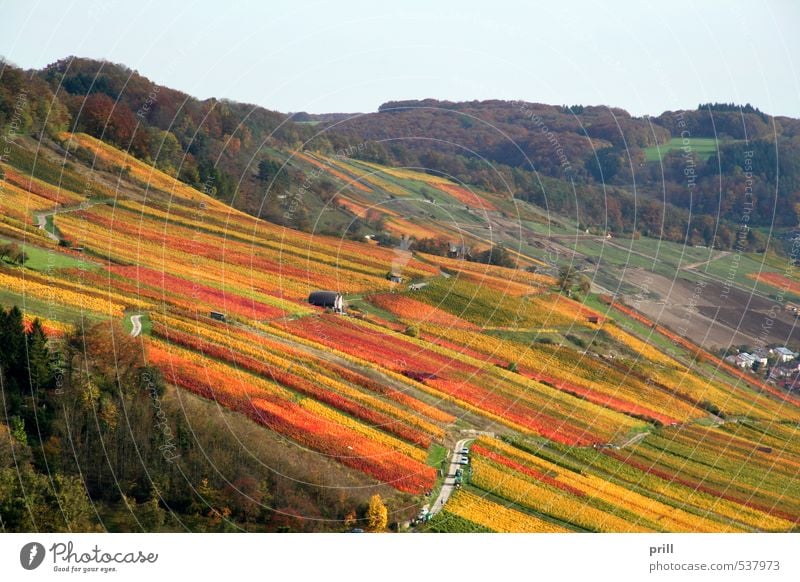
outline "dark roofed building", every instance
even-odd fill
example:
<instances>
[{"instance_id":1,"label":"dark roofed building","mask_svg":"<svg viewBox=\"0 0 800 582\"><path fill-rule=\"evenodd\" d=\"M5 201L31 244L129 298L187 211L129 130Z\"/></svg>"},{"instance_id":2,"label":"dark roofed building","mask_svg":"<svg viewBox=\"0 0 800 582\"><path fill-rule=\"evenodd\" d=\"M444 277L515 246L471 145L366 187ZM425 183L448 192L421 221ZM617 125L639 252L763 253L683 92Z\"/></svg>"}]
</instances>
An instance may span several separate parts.
<instances>
[{"instance_id":1,"label":"dark roofed building","mask_svg":"<svg viewBox=\"0 0 800 582\"><path fill-rule=\"evenodd\" d=\"M333 309L335 311L340 313L344 311L344 301L341 294L333 291L314 291L309 295L308 300L309 304L320 307Z\"/></svg>"}]
</instances>

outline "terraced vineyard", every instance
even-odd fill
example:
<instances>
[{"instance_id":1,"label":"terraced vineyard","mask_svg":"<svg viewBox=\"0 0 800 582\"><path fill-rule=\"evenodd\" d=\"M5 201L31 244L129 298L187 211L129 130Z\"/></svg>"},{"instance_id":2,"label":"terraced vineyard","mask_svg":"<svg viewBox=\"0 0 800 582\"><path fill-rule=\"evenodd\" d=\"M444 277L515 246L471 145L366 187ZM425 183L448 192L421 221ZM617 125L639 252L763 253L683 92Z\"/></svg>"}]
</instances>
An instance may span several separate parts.
<instances>
[{"instance_id":1,"label":"terraced vineyard","mask_svg":"<svg viewBox=\"0 0 800 582\"><path fill-rule=\"evenodd\" d=\"M36 316L54 341L82 318L118 325L133 312L147 314L153 327L139 339L149 364L159 368L169 384L246 418L295 446L405 495L412 503L396 512L398 521L442 484L442 467L425 464L432 447L451 447L472 429L487 433L472 444L469 476L427 527L434 531L559 532L586 531L790 531L800 520L799 401L773 387L744 380L732 370L705 373L710 357L688 341L670 335L624 307L601 310L558 294L550 276L382 247L375 244L302 233L251 217L92 137L65 134L65 146L89 151L109 167L125 168L126 188L87 199L85 193L37 179L28 179L12 165L4 166L1 236L24 244L44 258L26 267L0 263L0 298L24 309L28 326ZM410 237L451 236L456 232L436 214L451 205L474 217L503 207L509 201L469 190L442 177L306 152L297 154L293 163L325 172L341 186L340 204L361 211L387 200L387 219L392 232ZM310 291L325 289L352 297L352 309L344 316L307 304ZM392 208L400 199L429 199L427 217ZM50 211L60 245L36 226L36 214ZM668 354L639 332L646 326L681 353ZM387 280L401 257L404 283ZM537 263L529 256L520 265Z\"/></svg>"}]
</instances>

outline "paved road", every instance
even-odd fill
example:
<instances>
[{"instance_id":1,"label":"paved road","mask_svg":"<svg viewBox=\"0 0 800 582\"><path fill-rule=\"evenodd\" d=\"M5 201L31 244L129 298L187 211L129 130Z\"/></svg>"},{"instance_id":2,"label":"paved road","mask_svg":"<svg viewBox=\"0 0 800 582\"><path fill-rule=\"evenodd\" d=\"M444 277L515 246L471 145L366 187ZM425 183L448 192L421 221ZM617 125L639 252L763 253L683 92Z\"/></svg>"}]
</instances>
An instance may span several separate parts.
<instances>
[{"instance_id":1,"label":"paved road","mask_svg":"<svg viewBox=\"0 0 800 582\"><path fill-rule=\"evenodd\" d=\"M142 325L141 321L142 315L131 315L132 330L130 334L133 337L137 337L141 334L142 330Z\"/></svg>"},{"instance_id":2,"label":"paved road","mask_svg":"<svg viewBox=\"0 0 800 582\"><path fill-rule=\"evenodd\" d=\"M459 462L462 455L461 450L471 438L466 438L458 441L455 445L446 477L439 494L432 506L430 510L431 515L434 515L441 510L455 489L455 474L457 470L461 466Z\"/></svg>"}]
</instances>

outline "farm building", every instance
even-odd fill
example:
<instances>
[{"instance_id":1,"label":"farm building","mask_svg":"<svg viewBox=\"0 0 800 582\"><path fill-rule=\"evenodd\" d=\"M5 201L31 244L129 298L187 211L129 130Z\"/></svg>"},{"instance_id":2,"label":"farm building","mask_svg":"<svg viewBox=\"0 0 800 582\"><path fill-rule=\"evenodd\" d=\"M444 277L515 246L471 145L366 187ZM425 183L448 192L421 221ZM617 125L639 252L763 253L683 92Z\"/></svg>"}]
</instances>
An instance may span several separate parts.
<instances>
[{"instance_id":1,"label":"farm building","mask_svg":"<svg viewBox=\"0 0 800 582\"><path fill-rule=\"evenodd\" d=\"M464 259L470 255L470 248L463 244L453 243L449 243L448 256L451 258Z\"/></svg>"},{"instance_id":2,"label":"farm building","mask_svg":"<svg viewBox=\"0 0 800 582\"><path fill-rule=\"evenodd\" d=\"M341 294L333 291L313 291L308 298L308 303L315 306L333 309L335 312L340 313L344 312L344 301Z\"/></svg>"},{"instance_id":3,"label":"farm building","mask_svg":"<svg viewBox=\"0 0 800 582\"><path fill-rule=\"evenodd\" d=\"M752 367L756 360L754 356L746 352L742 352L735 356L735 362L738 367L748 369Z\"/></svg>"},{"instance_id":4,"label":"farm building","mask_svg":"<svg viewBox=\"0 0 800 582\"><path fill-rule=\"evenodd\" d=\"M774 351L778 357L779 362L787 362L792 360L796 358L797 354L789 349L785 347L778 347L774 349Z\"/></svg>"}]
</instances>

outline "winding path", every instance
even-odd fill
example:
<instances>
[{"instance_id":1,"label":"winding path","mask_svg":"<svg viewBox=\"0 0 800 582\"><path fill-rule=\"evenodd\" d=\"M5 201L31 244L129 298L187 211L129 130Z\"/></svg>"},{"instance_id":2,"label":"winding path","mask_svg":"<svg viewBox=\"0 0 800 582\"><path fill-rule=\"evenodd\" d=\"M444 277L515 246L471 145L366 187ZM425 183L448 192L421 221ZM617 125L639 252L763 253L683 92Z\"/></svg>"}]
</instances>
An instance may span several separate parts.
<instances>
[{"instance_id":1,"label":"winding path","mask_svg":"<svg viewBox=\"0 0 800 582\"><path fill-rule=\"evenodd\" d=\"M49 213L36 214L37 224L38 228L44 232L48 238L57 242L60 241L59 237L52 233L46 229L47 217Z\"/></svg>"},{"instance_id":2,"label":"winding path","mask_svg":"<svg viewBox=\"0 0 800 582\"><path fill-rule=\"evenodd\" d=\"M38 228L44 231L51 240L58 241L62 240L57 235L47 230L47 217L76 211L85 210L100 203L96 202L87 202L89 201L76 205L68 206L54 209L50 211L36 213L35 216Z\"/></svg>"},{"instance_id":3,"label":"winding path","mask_svg":"<svg viewBox=\"0 0 800 582\"><path fill-rule=\"evenodd\" d=\"M132 327L131 334L130 332L131 337L137 337L141 334L142 330L142 326L141 319L143 317L140 313L139 315L135 315L131 316L131 321Z\"/></svg>"}]
</instances>

